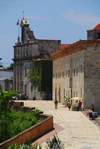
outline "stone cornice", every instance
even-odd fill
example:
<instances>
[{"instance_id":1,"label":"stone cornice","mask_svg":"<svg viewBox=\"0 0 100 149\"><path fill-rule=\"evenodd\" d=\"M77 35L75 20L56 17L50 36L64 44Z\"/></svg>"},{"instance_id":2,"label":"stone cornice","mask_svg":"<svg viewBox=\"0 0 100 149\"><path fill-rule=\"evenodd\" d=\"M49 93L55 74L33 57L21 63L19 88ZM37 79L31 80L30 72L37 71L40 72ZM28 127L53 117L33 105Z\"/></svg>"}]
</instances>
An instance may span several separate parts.
<instances>
[{"instance_id":1,"label":"stone cornice","mask_svg":"<svg viewBox=\"0 0 100 149\"><path fill-rule=\"evenodd\" d=\"M51 57L53 61L65 56L72 55L70 54L76 53L80 51L86 50L88 46L89 47L94 47L94 50L96 50L96 47L100 47L100 40L80 40L66 47L55 52L51 54Z\"/></svg>"}]
</instances>

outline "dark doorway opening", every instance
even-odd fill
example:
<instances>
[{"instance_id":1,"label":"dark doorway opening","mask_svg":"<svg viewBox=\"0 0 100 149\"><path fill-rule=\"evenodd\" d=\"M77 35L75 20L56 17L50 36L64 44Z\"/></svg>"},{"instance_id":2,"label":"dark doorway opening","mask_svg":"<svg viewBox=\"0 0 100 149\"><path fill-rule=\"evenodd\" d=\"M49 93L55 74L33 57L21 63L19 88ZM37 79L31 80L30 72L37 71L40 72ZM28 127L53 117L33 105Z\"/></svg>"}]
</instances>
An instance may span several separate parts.
<instances>
[{"instance_id":1,"label":"dark doorway opening","mask_svg":"<svg viewBox=\"0 0 100 149\"><path fill-rule=\"evenodd\" d=\"M100 33L98 33L97 39L100 39Z\"/></svg>"}]
</instances>

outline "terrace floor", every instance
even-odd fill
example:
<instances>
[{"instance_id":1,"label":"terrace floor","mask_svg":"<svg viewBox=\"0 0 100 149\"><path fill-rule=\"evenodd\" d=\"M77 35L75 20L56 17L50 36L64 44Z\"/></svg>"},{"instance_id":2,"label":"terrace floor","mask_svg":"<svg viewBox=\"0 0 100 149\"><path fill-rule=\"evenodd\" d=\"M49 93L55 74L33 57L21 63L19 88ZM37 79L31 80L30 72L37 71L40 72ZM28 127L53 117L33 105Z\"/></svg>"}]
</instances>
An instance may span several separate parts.
<instances>
[{"instance_id":1,"label":"terrace floor","mask_svg":"<svg viewBox=\"0 0 100 149\"><path fill-rule=\"evenodd\" d=\"M24 100L24 106L28 106L35 107L43 111L44 111L45 114L48 114L53 115L54 125L54 127L55 129L37 140L35 141L42 145L43 149L45 149L45 145L46 145L45 141L49 138L53 137L56 133L64 145L65 149L100 149L100 131L98 126L87 118L81 111L69 111L67 107L66 109L61 103L58 104L58 108L56 109L55 109L53 101L36 100L34 101L30 100L26 100L25 102ZM22 103L22 100L21 101Z\"/></svg>"}]
</instances>

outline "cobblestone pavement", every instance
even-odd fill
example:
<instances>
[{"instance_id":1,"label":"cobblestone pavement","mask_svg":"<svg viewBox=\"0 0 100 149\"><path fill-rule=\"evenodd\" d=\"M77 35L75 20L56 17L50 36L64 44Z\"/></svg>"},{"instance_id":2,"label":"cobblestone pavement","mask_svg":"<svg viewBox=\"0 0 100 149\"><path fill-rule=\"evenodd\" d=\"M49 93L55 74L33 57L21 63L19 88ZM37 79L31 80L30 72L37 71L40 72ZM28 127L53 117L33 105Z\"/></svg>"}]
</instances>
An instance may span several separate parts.
<instances>
[{"instance_id":1,"label":"cobblestone pavement","mask_svg":"<svg viewBox=\"0 0 100 149\"><path fill-rule=\"evenodd\" d=\"M60 102L58 105L58 109L55 109L54 107L54 103L53 101L35 100L36 101L26 100L28 101L24 101L24 105L27 106L35 107L39 109L44 111L45 114L49 114L53 115L54 123L55 123L64 129L62 131L58 133L58 136L62 141L64 145L65 149L100 149L100 131L98 127L93 123L80 111L70 111L66 108ZM41 146L45 146L45 142L41 144L43 145ZM44 147L42 148L44 149Z\"/></svg>"}]
</instances>

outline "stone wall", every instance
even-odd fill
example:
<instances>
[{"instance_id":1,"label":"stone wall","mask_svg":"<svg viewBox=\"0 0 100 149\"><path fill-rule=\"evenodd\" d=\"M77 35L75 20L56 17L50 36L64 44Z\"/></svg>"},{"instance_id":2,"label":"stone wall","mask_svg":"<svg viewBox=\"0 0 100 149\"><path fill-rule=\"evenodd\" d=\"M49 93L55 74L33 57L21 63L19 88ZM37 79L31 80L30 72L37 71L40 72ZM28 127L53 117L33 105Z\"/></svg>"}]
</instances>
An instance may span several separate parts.
<instances>
[{"instance_id":1,"label":"stone wall","mask_svg":"<svg viewBox=\"0 0 100 149\"><path fill-rule=\"evenodd\" d=\"M87 49L84 54L84 59L85 57L84 64L84 102L85 108L89 108L90 109L92 105L93 104L95 108L95 112L96 111L100 113L100 99L99 101L100 93L100 47L96 47L96 51L94 48L95 47L87 47Z\"/></svg>"},{"instance_id":2,"label":"stone wall","mask_svg":"<svg viewBox=\"0 0 100 149\"><path fill-rule=\"evenodd\" d=\"M13 80L3 79L4 80L0 80L0 83L3 91L9 91L13 90Z\"/></svg>"},{"instance_id":3,"label":"stone wall","mask_svg":"<svg viewBox=\"0 0 100 149\"><path fill-rule=\"evenodd\" d=\"M28 80L27 75L31 67L31 66L33 59L42 58L51 58L50 55L51 53L60 49L61 47L61 41L59 40L39 40L35 39L37 40L31 42L31 40L30 39L29 43L19 43L15 46L14 47L14 79L13 86L15 87L12 89L19 91L24 94L26 94L30 99L34 99L33 98L36 93L37 98L40 99L41 99L41 94L42 93L38 92L38 87L34 88L36 87L32 86L31 82Z\"/></svg>"},{"instance_id":4,"label":"stone wall","mask_svg":"<svg viewBox=\"0 0 100 149\"><path fill-rule=\"evenodd\" d=\"M87 38L88 40L95 39L100 39L100 29L95 29L91 30L88 30L87 33Z\"/></svg>"},{"instance_id":5,"label":"stone wall","mask_svg":"<svg viewBox=\"0 0 100 149\"><path fill-rule=\"evenodd\" d=\"M43 51L43 52L46 57L50 57L50 54L60 49L61 47L61 40L38 40L38 48L39 52Z\"/></svg>"},{"instance_id":6,"label":"stone wall","mask_svg":"<svg viewBox=\"0 0 100 149\"><path fill-rule=\"evenodd\" d=\"M84 66L84 51L80 51L80 52L75 53L71 55L60 58L54 61L53 62L53 99L54 101L56 97L58 101L63 103L64 101L64 96L68 97L67 98L71 97L78 96L82 98L84 97L84 68L83 70Z\"/></svg>"}]
</instances>

